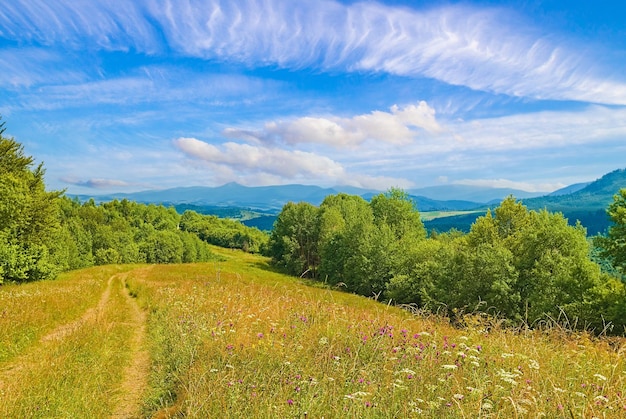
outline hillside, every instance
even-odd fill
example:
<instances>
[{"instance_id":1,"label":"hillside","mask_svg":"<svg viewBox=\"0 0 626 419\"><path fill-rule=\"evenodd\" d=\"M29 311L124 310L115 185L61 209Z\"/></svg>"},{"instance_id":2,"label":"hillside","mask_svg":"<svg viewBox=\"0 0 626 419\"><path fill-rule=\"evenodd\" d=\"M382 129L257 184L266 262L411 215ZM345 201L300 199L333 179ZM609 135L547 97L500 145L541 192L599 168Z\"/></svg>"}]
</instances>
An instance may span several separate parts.
<instances>
[{"instance_id":1,"label":"hillside","mask_svg":"<svg viewBox=\"0 0 626 419\"><path fill-rule=\"evenodd\" d=\"M462 215L430 217L425 223L428 230L446 231L452 228L467 232L476 218L484 213L488 207L497 206L501 200L510 194L522 200L529 209L547 209L554 212L562 212L574 225L579 219L591 235L603 232L610 226L605 211L613 196L621 188L626 187L626 168L609 173L593 182L574 184L543 196L518 190L502 188L491 188L463 185L448 185L408 190L409 195L417 205L420 212L449 212L472 211ZM209 214L238 220L249 226L267 230L272 228L276 216L286 202L307 202L317 206L329 195L344 193L360 196L367 200L381 192L346 186L327 188L310 185L282 185L259 187L249 187L233 183L216 187L189 187L160 190L151 190L133 193L88 196L84 195L76 196L83 201L93 198L98 202L105 202L114 199L126 199L144 203L152 203L173 206L181 213L188 209L204 214Z\"/></svg>"},{"instance_id":2,"label":"hillside","mask_svg":"<svg viewBox=\"0 0 626 419\"><path fill-rule=\"evenodd\" d=\"M530 209L536 210L545 209L552 212L561 212L568 220L573 226L578 220L587 230L589 236L605 232L610 225L610 220L606 213L607 206L613 201L613 196L622 188L626 188L626 169L620 169L606 174L593 182L573 185L546 196L524 199L520 200ZM444 231L454 228L467 232L477 216L469 214L455 216L439 218L425 222L426 228Z\"/></svg>"},{"instance_id":3,"label":"hillside","mask_svg":"<svg viewBox=\"0 0 626 419\"><path fill-rule=\"evenodd\" d=\"M568 194L564 194L555 196L551 195L547 196L529 199L524 199L523 202L531 209L537 209L546 208L552 211L568 212L569 211L595 211L601 209L606 209L608 205L612 202L614 195L622 188L626 188L626 169L620 169L606 174L600 178L590 183L583 188Z\"/></svg>"},{"instance_id":4,"label":"hillside","mask_svg":"<svg viewBox=\"0 0 626 419\"><path fill-rule=\"evenodd\" d=\"M625 340L593 340L584 334L569 334L556 324L545 330L505 330L487 317L467 316L461 329L434 315L413 313L370 299L312 285L272 271L263 257L215 248L222 260L218 263L150 266L98 267L64 274L57 280L0 288L0 300L6 309L0 319L0 417L330 417L398 417L451 418L484 416L497 417L565 417L621 417L626 407Z\"/></svg>"},{"instance_id":5,"label":"hillside","mask_svg":"<svg viewBox=\"0 0 626 419\"><path fill-rule=\"evenodd\" d=\"M105 202L115 199L126 199L138 202L179 206L188 205L204 209L204 213L211 211L219 211L218 207L240 208L254 211L278 213L286 202L306 202L318 206L326 196L341 193L360 196L368 199L381 192L347 186L337 186L330 189L312 185L282 185L255 187L244 186L236 183L230 183L217 187L185 187L160 190L150 190L132 193L122 193L103 195L76 195L82 202L92 198L97 202ZM458 185L445 186L419 189L408 191L409 195L414 199L421 211L444 211L473 210L493 200L500 200L511 194L518 196L537 196L519 190L486 188Z\"/></svg>"}]
</instances>

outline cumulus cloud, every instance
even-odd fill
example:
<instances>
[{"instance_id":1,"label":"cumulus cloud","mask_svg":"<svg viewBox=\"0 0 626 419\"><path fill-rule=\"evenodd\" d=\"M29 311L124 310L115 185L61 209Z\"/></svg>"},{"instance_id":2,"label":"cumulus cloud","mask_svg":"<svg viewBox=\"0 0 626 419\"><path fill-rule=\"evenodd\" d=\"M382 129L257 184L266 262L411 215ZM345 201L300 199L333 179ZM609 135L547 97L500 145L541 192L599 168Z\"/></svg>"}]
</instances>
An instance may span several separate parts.
<instances>
[{"instance_id":1,"label":"cumulus cloud","mask_svg":"<svg viewBox=\"0 0 626 419\"><path fill-rule=\"evenodd\" d=\"M314 182L343 184L347 185L378 189L384 189L391 186L410 186L411 182L404 179L353 174L348 173L341 164L327 157L308 152L229 142L217 146L192 138L182 138L174 140L174 145L189 158L200 161L206 165L209 170L215 171L222 176L231 176L231 181L235 173L250 180L256 178L255 184L263 184L293 182L310 183Z\"/></svg>"},{"instance_id":2,"label":"cumulus cloud","mask_svg":"<svg viewBox=\"0 0 626 419\"><path fill-rule=\"evenodd\" d=\"M368 114L358 115L351 118L331 117L304 117L286 122L282 121L266 123L262 131L245 130L234 128L227 128L223 133L226 137L263 142L278 142L293 145L304 143L314 143L323 144L337 148L352 148L359 145L368 140L398 145L410 144L420 133L425 131L431 134L441 132L442 128L436 120L435 115L435 110L422 101L415 105L409 105L401 109L396 105L391 107L390 112L374 111Z\"/></svg>"}]
</instances>

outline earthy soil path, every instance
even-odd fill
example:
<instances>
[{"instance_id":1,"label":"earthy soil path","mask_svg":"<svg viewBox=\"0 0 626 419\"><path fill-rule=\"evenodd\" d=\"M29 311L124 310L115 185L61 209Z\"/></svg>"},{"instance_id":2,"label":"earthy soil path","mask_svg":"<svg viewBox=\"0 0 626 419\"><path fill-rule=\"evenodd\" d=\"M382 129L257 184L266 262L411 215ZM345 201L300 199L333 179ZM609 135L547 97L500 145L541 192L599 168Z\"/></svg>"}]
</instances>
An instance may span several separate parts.
<instances>
[{"instance_id":1,"label":"earthy soil path","mask_svg":"<svg viewBox=\"0 0 626 419\"><path fill-rule=\"evenodd\" d=\"M120 386L122 397L118 402L115 410L112 415L113 418L133 418L140 417L140 412L142 396L148 385L148 377L150 366L150 360L149 353L146 347L146 313L139 306L135 299L130 296L124 279L124 285L125 295L129 308L129 323L133 327L134 333L130 342L130 347L132 355L131 360L124 372L124 378Z\"/></svg>"},{"instance_id":2,"label":"earthy soil path","mask_svg":"<svg viewBox=\"0 0 626 419\"><path fill-rule=\"evenodd\" d=\"M85 311L81 317L57 327L42 337L38 343L19 356L3 366L0 372L0 402L3 394L19 393L25 378L42 368L41 359L45 353L49 353L59 347L76 332L86 327L110 328L110 313L121 308L123 321L116 323L132 330L129 340L120 350L128 351L127 357L129 361L123 371L122 380L113 390L115 401L110 418L136 418L141 416L141 402L148 385L148 376L150 368L150 359L146 344L146 314L139 306L136 300L131 297L126 286L126 278L133 271L114 275L110 277L98 303ZM118 305L113 305L116 300Z\"/></svg>"}]
</instances>

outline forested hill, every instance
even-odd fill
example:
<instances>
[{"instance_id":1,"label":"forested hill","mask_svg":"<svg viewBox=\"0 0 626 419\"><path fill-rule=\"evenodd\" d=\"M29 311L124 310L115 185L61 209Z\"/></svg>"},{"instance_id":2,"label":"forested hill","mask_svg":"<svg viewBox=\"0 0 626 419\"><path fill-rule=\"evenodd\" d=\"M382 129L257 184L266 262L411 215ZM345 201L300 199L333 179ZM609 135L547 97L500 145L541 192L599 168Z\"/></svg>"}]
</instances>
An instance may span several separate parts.
<instances>
[{"instance_id":1,"label":"forested hill","mask_svg":"<svg viewBox=\"0 0 626 419\"><path fill-rule=\"evenodd\" d=\"M552 211L568 212L569 211L595 211L599 209L605 210L609 204L613 201L613 196L621 189L626 187L626 169L618 169L605 175L581 189L572 193L555 196L547 196L522 200L530 209L537 209L546 208Z\"/></svg>"},{"instance_id":2,"label":"forested hill","mask_svg":"<svg viewBox=\"0 0 626 419\"><path fill-rule=\"evenodd\" d=\"M613 200L613 196L621 189L626 187L626 169L619 169L609 173L579 189L573 188L574 192L555 195L551 194L543 197L529 198L520 200L529 208L534 210L545 209L552 212L561 212L571 225L575 225L578 220L587 230L588 235L595 235L599 233L604 233L611 224L610 220L606 213L606 209ZM448 217L444 217L425 222L425 226L430 230L447 231L452 228L467 232L474 221L482 213L476 213Z\"/></svg>"}]
</instances>

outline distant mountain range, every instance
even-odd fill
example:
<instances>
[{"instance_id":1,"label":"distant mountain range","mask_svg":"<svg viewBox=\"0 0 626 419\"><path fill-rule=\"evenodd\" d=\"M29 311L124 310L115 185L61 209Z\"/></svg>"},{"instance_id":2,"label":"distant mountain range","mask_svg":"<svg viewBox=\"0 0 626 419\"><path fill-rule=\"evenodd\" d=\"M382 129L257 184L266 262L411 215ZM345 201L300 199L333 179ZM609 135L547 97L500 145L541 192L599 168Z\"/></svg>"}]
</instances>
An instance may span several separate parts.
<instances>
[{"instance_id":1,"label":"distant mountain range","mask_svg":"<svg viewBox=\"0 0 626 419\"><path fill-rule=\"evenodd\" d=\"M81 200L93 199L98 202L104 202L116 199L125 199L145 203L154 203L172 205L186 204L196 206L218 206L247 208L264 211L279 211L288 202L308 202L317 206L329 195L343 193L361 196L367 200L381 192L348 186L337 186L330 189L312 185L285 185L254 187L248 187L233 182L217 187L205 187L201 186L183 187L161 190L149 190L132 193L119 193L104 195L76 195ZM416 203L420 211L470 210L478 208L494 201L499 201L511 194L517 197L524 198L543 195L519 190L459 185L448 185L406 191Z\"/></svg>"},{"instance_id":2,"label":"distant mountain range","mask_svg":"<svg viewBox=\"0 0 626 419\"><path fill-rule=\"evenodd\" d=\"M445 231L452 227L467 231L472 222L489 207L495 207L501 200L510 195L522 200L530 209L545 209L562 212L572 223L579 219L591 234L602 231L609 225L605 210L620 188L626 188L626 169L620 169L607 174L593 182L575 184L547 194L526 192L521 190L463 185L445 185L414 189L406 191L416 203L420 212L443 211L481 211L450 217L442 217L426 222L427 228ZM278 213L287 202L307 202L318 206L326 196L343 192L361 196L367 200L381 192L348 186L327 188L311 185L287 185L248 187L233 182L217 187L198 186L103 195L74 195L83 201L93 198L97 202L126 199L139 202L161 204L176 207L180 212L189 209L202 213L240 219L247 224L269 229Z\"/></svg>"},{"instance_id":3,"label":"distant mountain range","mask_svg":"<svg viewBox=\"0 0 626 419\"><path fill-rule=\"evenodd\" d=\"M547 209L552 212L561 212L568 220L573 226L578 220L587 230L588 235L593 235L604 232L610 226L611 222L605 210L613 200L613 196L621 189L626 187L626 169L620 169L609 173L592 182L575 184L553 192L545 196L522 199L523 204L533 210ZM438 218L424 223L428 228L442 231L446 231L453 227L464 231L468 231L472 223L480 213Z\"/></svg>"}]
</instances>

